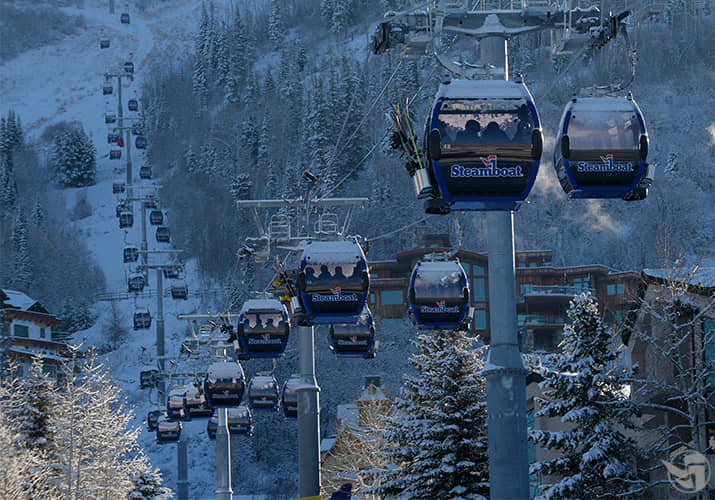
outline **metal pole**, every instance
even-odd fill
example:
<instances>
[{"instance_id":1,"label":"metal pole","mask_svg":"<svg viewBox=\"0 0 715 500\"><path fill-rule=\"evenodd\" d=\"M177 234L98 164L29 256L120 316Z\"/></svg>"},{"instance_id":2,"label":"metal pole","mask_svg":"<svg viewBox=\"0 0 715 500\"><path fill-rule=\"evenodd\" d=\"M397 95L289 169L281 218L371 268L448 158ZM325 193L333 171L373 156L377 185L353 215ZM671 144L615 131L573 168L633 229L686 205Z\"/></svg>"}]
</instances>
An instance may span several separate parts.
<instances>
[{"instance_id":1,"label":"metal pole","mask_svg":"<svg viewBox=\"0 0 715 500\"><path fill-rule=\"evenodd\" d=\"M518 347L515 278L513 216L510 211L492 211L487 214L489 301L491 338L487 358L487 365L482 372L486 379L488 420L488 444L490 483L490 499L495 500L525 500L529 498L529 487L526 409L526 370ZM508 79L506 40L499 38L493 38L480 41L480 50L483 64L504 65L504 79Z\"/></svg>"},{"instance_id":2,"label":"metal pole","mask_svg":"<svg viewBox=\"0 0 715 500\"><path fill-rule=\"evenodd\" d=\"M314 340L314 327L301 327L299 329L300 355L300 378L301 382L297 390L298 408L298 442L299 464L299 489L300 497L312 497L320 495L320 443L318 386L315 375Z\"/></svg>"},{"instance_id":3,"label":"metal pole","mask_svg":"<svg viewBox=\"0 0 715 500\"><path fill-rule=\"evenodd\" d=\"M114 14L115 12L115 0L109 0L109 12L110 14Z\"/></svg>"},{"instance_id":4,"label":"metal pole","mask_svg":"<svg viewBox=\"0 0 715 500\"><path fill-rule=\"evenodd\" d=\"M187 441L185 432L182 432L177 447L177 454L178 476L177 480L178 500L188 500L188 496L187 461Z\"/></svg>"},{"instance_id":5,"label":"metal pole","mask_svg":"<svg viewBox=\"0 0 715 500\"><path fill-rule=\"evenodd\" d=\"M165 359L164 328L163 305L163 293L162 295L163 282L162 267L156 268L157 274L156 284L157 288L157 310L156 333L157 357L159 364L161 374L165 374ZM165 388L165 383L162 375L158 391L166 395Z\"/></svg>"},{"instance_id":6,"label":"metal pole","mask_svg":"<svg viewBox=\"0 0 715 500\"><path fill-rule=\"evenodd\" d=\"M216 437L216 471L217 477L216 500L232 500L231 475L230 452L230 436L228 431L227 416L227 408L217 408L218 422Z\"/></svg>"},{"instance_id":7,"label":"metal pole","mask_svg":"<svg viewBox=\"0 0 715 500\"><path fill-rule=\"evenodd\" d=\"M148 248L147 240L146 215L146 206L144 200L140 201L141 205L141 229L142 237L141 250L142 250L141 254L142 264L147 267L148 261L148 256L147 252ZM148 277L148 268L145 272L145 276Z\"/></svg>"}]
</instances>

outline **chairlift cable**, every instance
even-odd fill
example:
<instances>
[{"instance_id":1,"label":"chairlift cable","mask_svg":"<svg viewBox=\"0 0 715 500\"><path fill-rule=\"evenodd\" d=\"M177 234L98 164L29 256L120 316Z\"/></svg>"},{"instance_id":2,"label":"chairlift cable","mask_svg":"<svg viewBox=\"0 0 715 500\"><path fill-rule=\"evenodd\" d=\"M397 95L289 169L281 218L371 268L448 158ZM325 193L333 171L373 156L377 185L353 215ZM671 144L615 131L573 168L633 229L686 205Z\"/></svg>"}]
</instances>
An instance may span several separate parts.
<instances>
[{"instance_id":1,"label":"chairlift cable","mask_svg":"<svg viewBox=\"0 0 715 500\"><path fill-rule=\"evenodd\" d=\"M371 238L367 238L370 242L391 236L418 224L425 222L427 218L423 218L394 230Z\"/></svg>"}]
</instances>

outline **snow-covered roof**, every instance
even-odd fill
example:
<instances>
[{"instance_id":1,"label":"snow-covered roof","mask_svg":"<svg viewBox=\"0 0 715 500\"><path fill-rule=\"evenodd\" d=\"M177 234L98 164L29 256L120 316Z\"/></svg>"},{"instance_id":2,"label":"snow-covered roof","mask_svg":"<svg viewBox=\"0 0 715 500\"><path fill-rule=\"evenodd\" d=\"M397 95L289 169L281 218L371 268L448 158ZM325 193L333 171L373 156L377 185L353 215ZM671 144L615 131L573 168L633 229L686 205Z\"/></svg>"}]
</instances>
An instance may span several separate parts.
<instances>
[{"instance_id":1,"label":"snow-covered roof","mask_svg":"<svg viewBox=\"0 0 715 500\"><path fill-rule=\"evenodd\" d=\"M376 387L373 385L371 385L372 389L367 388L362 390L358 397L357 401L368 401L383 400L387 399L385 394L380 387Z\"/></svg>"},{"instance_id":2,"label":"snow-covered roof","mask_svg":"<svg viewBox=\"0 0 715 500\"><path fill-rule=\"evenodd\" d=\"M224 378L243 377L243 371L241 367L238 363L234 362L217 362L209 365L207 372L211 376L218 378Z\"/></svg>"},{"instance_id":3,"label":"snow-covered roof","mask_svg":"<svg viewBox=\"0 0 715 500\"><path fill-rule=\"evenodd\" d=\"M570 102L574 113L586 111L587 112L603 112L622 111L629 112L634 110L634 102L625 98L611 97L580 97L573 101Z\"/></svg>"},{"instance_id":4,"label":"snow-covered roof","mask_svg":"<svg viewBox=\"0 0 715 500\"><path fill-rule=\"evenodd\" d=\"M251 310L254 311L281 311L285 310L285 306L277 299L248 299L243 305L240 312L242 314L247 312Z\"/></svg>"},{"instance_id":5,"label":"snow-covered roof","mask_svg":"<svg viewBox=\"0 0 715 500\"><path fill-rule=\"evenodd\" d=\"M437 94L437 98L444 97L449 99L472 98L499 99L502 98L526 98L525 86L511 81L499 80L455 80L447 84L441 84Z\"/></svg>"},{"instance_id":6,"label":"snow-covered roof","mask_svg":"<svg viewBox=\"0 0 715 500\"><path fill-rule=\"evenodd\" d=\"M325 438L321 439L320 446L320 451L322 452L326 452L330 450L337 440L337 438L333 437L329 437L331 438Z\"/></svg>"},{"instance_id":7,"label":"snow-covered roof","mask_svg":"<svg viewBox=\"0 0 715 500\"><path fill-rule=\"evenodd\" d=\"M644 274L649 277L664 279L671 279L694 286L706 287L706 288L715 286L715 267L698 267L695 272L691 274L687 273L682 273L682 275L673 275L672 270L664 268L647 268L643 270Z\"/></svg>"},{"instance_id":8,"label":"snow-covered roof","mask_svg":"<svg viewBox=\"0 0 715 500\"><path fill-rule=\"evenodd\" d=\"M338 405L337 410L336 418L339 423L344 426L353 427L358 425L359 408L354 404L345 404L343 405Z\"/></svg>"},{"instance_id":9,"label":"snow-covered roof","mask_svg":"<svg viewBox=\"0 0 715 500\"><path fill-rule=\"evenodd\" d=\"M27 310L34 305L36 301L28 296L24 293L19 291L4 289L1 290L7 297L2 304L4 306L8 306L11 308L22 310Z\"/></svg>"},{"instance_id":10,"label":"snow-covered roof","mask_svg":"<svg viewBox=\"0 0 715 500\"><path fill-rule=\"evenodd\" d=\"M350 241L315 241L308 244L303 250L302 259L308 262L331 263L339 264L364 259L364 254L361 248L357 243Z\"/></svg>"}]
</instances>

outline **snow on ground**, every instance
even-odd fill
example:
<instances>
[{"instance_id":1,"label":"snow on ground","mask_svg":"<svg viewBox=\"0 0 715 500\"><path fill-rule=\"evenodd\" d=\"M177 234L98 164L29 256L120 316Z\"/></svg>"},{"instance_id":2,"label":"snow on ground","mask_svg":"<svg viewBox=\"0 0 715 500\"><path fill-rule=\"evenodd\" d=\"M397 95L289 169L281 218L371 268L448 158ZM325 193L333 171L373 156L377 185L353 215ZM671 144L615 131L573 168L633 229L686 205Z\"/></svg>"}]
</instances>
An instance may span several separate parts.
<instances>
[{"instance_id":1,"label":"snow on ground","mask_svg":"<svg viewBox=\"0 0 715 500\"><path fill-rule=\"evenodd\" d=\"M122 250L126 244L141 245L140 204L134 203L135 225L127 230L120 230L114 212L120 196L112 194L112 180L124 180L125 150L121 161L108 160L107 127L104 121L104 111L116 111L116 79L114 79L115 95L104 97L101 91L105 72L132 60L135 67L135 81L124 81L122 96L125 107L128 99L139 97L142 76L152 63L161 60L171 61L172 55L193 50L193 39L200 17L201 3L193 0L177 0L146 13L129 11L132 24L124 25L119 22L119 9L113 15L93 1L84 9L65 9L67 13L85 16L86 30L55 44L26 52L0 66L0 91L3 115L11 108L20 115L27 137L39 138L46 126L61 122L80 122L97 147L97 184L91 187L63 190L68 207L74 206L78 199L85 198L92 208L92 215L73 222L97 262L102 267L110 294L127 292L126 275L134 268L122 262ZM129 404L136 408L136 424L144 427L140 440L154 467L159 467L168 486L176 490L176 445L156 445L153 434L147 431L143 419L156 402L156 394L139 388L139 372L157 366L151 355L155 353L156 298L130 298L115 302L124 326L129 332L127 342L102 358L124 391ZM214 442L207 440L204 419L184 424L184 430L188 438L190 498L212 498L215 487ZM192 296L187 300L174 300L166 295L163 300L166 354L176 357L186 330L186 322L178 319L177 314L206 312L200 298ZM102 333L110 318L111 302L103 301L96 304L95 311L100 318L93 328L77 334L75 340L86 346L105 343ZM151 330L132 331L132 318L135 307L146 307L152 312L153 322ZM154 181L139 180L138 171L144 160L142 151L131 149L135 183L147 185ZM188 261L185 274L190 294L200 286L195 266ZM156 227L147 223L148 250L172 249L170 244L156 242L154 235ZM151 254L149 264L168 263L167 255ZM156 292L156 271L150 271L148 291ZM106 37L112 41L109 49L99 49L99 40ZM214 1L217 8L226 6L229 1ZM164 280L164 291L170 286L170 280ZM125 118L135 113L124 110ZM199 370L200 363L194 363L194 369ZM234 485L234 491L240 494L240 488ZM170 229L173 221L168 213Z\"/></svg>"}]
</instances>

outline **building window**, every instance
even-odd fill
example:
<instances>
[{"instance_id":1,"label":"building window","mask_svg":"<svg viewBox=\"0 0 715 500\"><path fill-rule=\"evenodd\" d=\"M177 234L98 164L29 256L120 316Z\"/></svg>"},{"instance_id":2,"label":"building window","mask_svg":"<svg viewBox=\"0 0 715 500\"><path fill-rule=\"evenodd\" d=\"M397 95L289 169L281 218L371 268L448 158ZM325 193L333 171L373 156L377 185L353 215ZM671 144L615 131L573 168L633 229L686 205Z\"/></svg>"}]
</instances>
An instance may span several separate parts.
<instances>
[{"instance_id":1,"label":"building window","mask_svg":"<svg viewBox=\"0 0 715 500\"><path fill-rule=\"evenodd\" d=\"M487 328L486 314L486 310L474 310L474 330L486 330Z\"/></svg>"},{"instance_id":2,"label":"building window","mask_svg":"<svg viewBox=\"0 0 715 500\"><path fill-rule=\"evenodd\" d=\"M533 290L533 286L535 285L528 283L521 283L519 287L521 296L522 295L527 294L532 292Z\"/></svg>"},{"instance_id":3,"label":"building window","mask_svg":"<svg viewBox=\"0 0 715 500\"><path fill-rule=\"evenodd\" d=\"M485 268L476 264L472 264L472 276L484 276L485 272Z\"/></svg>"},{"instance_id":4,"label":"building window","mask_svg":"<svg viewBox=\"0 0 715 500\"><path fill-rule=\"evenodd\" d=\"M625 294L625 284L621 283L620 283L616 285L616 292L618 295L622 295Z\"/></svg>"},{"instance_id":5,"label":"building window","mask_svg":"<svg viewBox=\"0 0 715 500\"><path fill-rule=\"evenodd\" d=\"M375 304L375 296L374 292L371 292L369 296L369 303L371 304Z\"/></svg>"},{"instance_id":6,"label":"building window","mask_svg":"<svg viewBox=\"0 0 715 500\"><path fill-rule=\"evenodd\" d=\"M391 305L400 305L404 303L403 294L402 290L380 290L380 301L382 306Z\"/></svg>"},{"instance_id":7,"label":"building window","mask_svg":"<svg viewBox=\"0 0 715 500\"><path fill-rule=\"evenodd\" d=\"M616 294L616 285L614 284L608 284L606 288L606 292L608 296L611 296Z\"/></svg>"},{"instance_id":8,"label":"building window","mask_svg":"<svg viewBox=\"0 0 715 500\"><path fill-rule=\"evenodd\" d=\"M372 281L372 279L376 279L378 278L378 274L376 273L370 273L369 276Z\"/></svg>"},{"instance_id":9,"label":"building window","mask_svg":"<svg viewBox=\"0 0 715 500\"><path fill-rule=\"evenodd\" d=\"M532 262L529 262L529 267L538 267L538 263L534 261L530 261Z\"/></svg>"},{"instance_id":10,"label":"building window","mask_svg":"<svg viewBox=\"0 0 715 500\"><path fill-rule=\"evenodd\" d=\"M23 325L15 324L14 326L13 324L14 332L14 336L17 337L23 337L28 338L29 336L29 329L28 327Z\"/></svg>"},{"instance_id":11,"label":"building window","mask_svg":"<svg viewBox=\"0 0 715 500\"><path fill-rule=\"evenodd\" d=\"M623 311L621 310L616 310L615 312L616 324L621 324L623 320Z\"/></svg>"},{"instance_id":12,"label":"building window","mask_svg":"<svg viewBox=\"0 0 715 500\"><path fill-rule=\"evenodd\" d=\"M589 279L586 277L579 277L573 279L573 286L578 289L585 290L589 287Z\"/></svg>"},{"instance_id":13,"label":"building window","mask_svg":"<svg viewBox=\"0 0 715 500\"><path fill-rule=\"evenodd\" d=\"M44 328L40 328L40 338L43 338L43 340L46 336L46 329Z\"/></svg>"},{"instance_id":14,"label":"building window","mask_svg":"<svg viewBox=\"0 0 715 500\"><path fill-rule=\"evenodd\" d=\"M42 370L44 374L48 374L55 379L56 375L56 367L52 365L48 365L47 364L43 365Z\"/></svg>"},{"instance_id":15,"label":"building window","mask_svg":"<svg viewBox=\"0 0 715 500\"><path fill-rule=\"evenodd\" d=\"M473 284L471 292L473 302L482 302L486 301L485 278L474 278L472 282Z\"/></svg>"}]
</instances>

